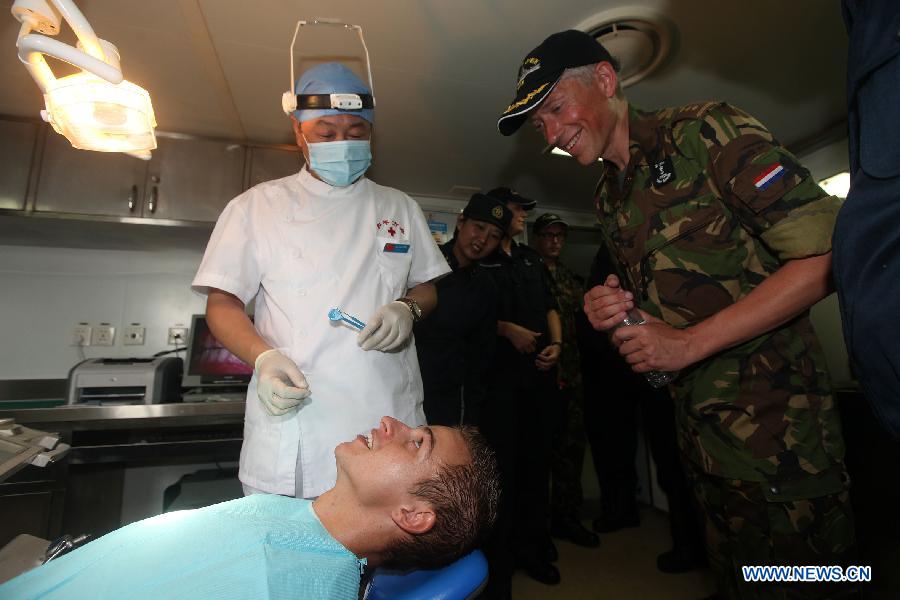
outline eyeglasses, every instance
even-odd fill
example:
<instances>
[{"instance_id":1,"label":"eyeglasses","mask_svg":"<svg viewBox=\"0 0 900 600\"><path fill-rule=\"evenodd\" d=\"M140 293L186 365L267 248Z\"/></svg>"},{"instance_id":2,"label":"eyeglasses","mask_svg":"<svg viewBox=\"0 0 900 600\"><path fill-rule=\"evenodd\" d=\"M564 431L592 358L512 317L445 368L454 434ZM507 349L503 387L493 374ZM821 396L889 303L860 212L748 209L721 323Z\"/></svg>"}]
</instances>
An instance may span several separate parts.
<instances>
[{"instance_id":1,"label":"eyeglasses","mask_svg":"<svg viewBox=\"0 0 900 600\"><path fill-rule=\"evenodd\" d=\"M563 241L567 238L567 233L563 232L559 233L541 233L535 234L539 237L550 240L550 239L558 241Z\"/></svg>"}]
</instances>

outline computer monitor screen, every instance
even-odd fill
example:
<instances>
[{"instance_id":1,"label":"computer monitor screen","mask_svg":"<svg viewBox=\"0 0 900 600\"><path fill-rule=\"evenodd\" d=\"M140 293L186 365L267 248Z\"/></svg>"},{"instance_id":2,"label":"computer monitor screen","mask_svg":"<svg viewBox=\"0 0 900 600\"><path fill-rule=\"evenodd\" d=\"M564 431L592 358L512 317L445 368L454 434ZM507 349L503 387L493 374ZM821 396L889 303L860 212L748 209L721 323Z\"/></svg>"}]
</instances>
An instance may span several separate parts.
<instances>
[{"instance_id":1,"label":"computer monitor screen","mask_svg":"<svg viewBox=\"0 0 900 600\"><path fill-rule=\"evenodd\" d=\"M194 315L192 319L182 384L185 388L210 387L233 387L246 386L252 375L253 367L246 364L221 345L212 334L203 315Z\"/></svg>"}]
</instances>

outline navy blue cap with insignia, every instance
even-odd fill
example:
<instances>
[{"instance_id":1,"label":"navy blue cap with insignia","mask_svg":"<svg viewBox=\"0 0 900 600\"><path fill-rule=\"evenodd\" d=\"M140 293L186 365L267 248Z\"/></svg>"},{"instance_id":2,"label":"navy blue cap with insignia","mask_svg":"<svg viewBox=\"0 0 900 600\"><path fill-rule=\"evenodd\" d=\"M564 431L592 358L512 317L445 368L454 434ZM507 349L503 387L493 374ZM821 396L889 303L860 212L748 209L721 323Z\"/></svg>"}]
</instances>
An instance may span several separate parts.
<instances>
[{"instance_id":1,"label":"navy blue cap with insignia","mask_svg":"<svg viewBox=\"0 0 900 600\"><path fill-rule=\"evenodd\" d=\"M549 36L526 56L519 69L515 98L503 112L498 121L498 128L501 134L508 136L515 132L527 118L528 113L540 104L554 88L566 69L604 62L609 62L617 72L619 68L618 63L596 39L587 33L577 30L567 30Z\"/></svg>"},{"instance_id":2,"label":"navy blue cap with insignia","mask_svg":"<svg viewBox=\"0 0 900 600\"><path fill-rule=\"evenodd\" d=\"M507 230L512 219L512 213L503 202L484 194L476 193L471 197L469 202L463 211L463 215L468 218L489 223L498 227L504 232Z\"/></svg>"},{"instance_id":3,"label":"navy blue cap with insignia","mask_svg":"<svg viewBox=\"0 0 900 600\"><path fill-rule=\"evenodd\" d=\"M566 226L568 229L568 223L558 215L553 213L544 213L535 221L532 227L532 232L536 234L539 233L548 227L555 224L560 224Z\"/></svg>"},{"instance_id":4,"label":"navy blue cap with insignia","mask_svg":"<svg viewBox=\"0 0 900 600\"><path fill-rule=\"evenodd\" d=\"M534 200L529 199L522 196L515 191L507 187L497 187L487 192L487 195L492 197L506 204L512 202L519 204L524 210L529 211L535 208L538 203Z\"/></svg>"}]
</instances>

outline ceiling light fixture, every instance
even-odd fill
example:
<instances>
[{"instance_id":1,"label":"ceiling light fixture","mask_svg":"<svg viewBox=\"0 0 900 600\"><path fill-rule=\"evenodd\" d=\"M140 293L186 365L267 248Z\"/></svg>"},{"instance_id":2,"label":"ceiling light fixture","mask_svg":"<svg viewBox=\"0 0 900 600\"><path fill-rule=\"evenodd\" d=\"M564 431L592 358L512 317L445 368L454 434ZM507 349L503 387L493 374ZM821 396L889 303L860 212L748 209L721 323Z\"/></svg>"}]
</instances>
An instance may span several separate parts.
<instances>
[{"instance_id":1,"label":"ceiling light fixture","mask_svg":"<svg viewBox=\"0 0 900 600\"><path fill-rule=\"evenodd\" d=\"M842 198L846 198L850 188L850 184L851 180L850 173L845 171L822 180L818 184L830 195Z\"/></svg>"},{"instance_id":2,"label":"ceiling light fixture","mask_svg":"<svg viewBox=\"0 0 900 600\"><path fill-rule=\"evenodd\" d=\"M565 157L572 158L572 155L556 146L548 145L542 151L543 155L548 153L556 155ZM602 157L597 159L598 163L603 161Z\"/></svg>"},{"instance_id":3,"label":"ceiling light fixture","mask_svg":"<svg viewBox=\"0 0 900 600\"><path fill-rule=\"evenodd\" d=\"M574 28L588 33L601 43L620 64L618 75L621 86L625 88L637 83L658 69L670 53L675 30L674 25L661 14L653 10L641 7L622 7L602 12L593 16L579 24Z\"/></svg>"},{"instance_id":4,"label":"ceiling light fixture","mask_svg":"<svg viewBox=\"0 0 900 600\"><path fill-rule=\"evenodd\" d=\"M17 41L18 55L44 95L46 107L41 113L42 118L51 124L54 130L64 136L75 148L108 152L121 152L149 160L151 150L157 147L154 131L156 122L148 91L123 79L117 48L110 42L98 38L88 22L72 0L15 0L10 12L22 24ZM81 72L56 79L43 55L51 56L80 68ZM65 19L78 38L77 48L46 36L59 34L61 19Z\"/></svg>"}]
</instances>

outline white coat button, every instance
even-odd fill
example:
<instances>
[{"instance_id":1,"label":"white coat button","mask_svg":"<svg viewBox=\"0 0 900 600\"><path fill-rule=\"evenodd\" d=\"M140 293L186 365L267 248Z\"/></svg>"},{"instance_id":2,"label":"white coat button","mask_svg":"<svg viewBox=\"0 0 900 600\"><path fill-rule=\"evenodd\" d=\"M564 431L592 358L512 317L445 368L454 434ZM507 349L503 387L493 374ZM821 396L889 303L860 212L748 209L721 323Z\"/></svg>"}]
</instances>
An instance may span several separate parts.
<instances>
[{"instance_id":1,"label":"white coat button","mask_svg":"<svg viewBox=\"0 0 900 600\"><path fill-rule=\"evenodd\" d=\"M298 289L297 294L302 297L307 295L307 291L304 289Z\"/></svg>"},{"instance_id":2,"label":"white coat button","mask_svg":"<svg viewBox=\"0 0 900 600\"><path fill-rule=\"evenodd\" d=\"M297 250L294 250L293 254L295 258L302 258L303 254L301 250L299 249L295 249Z\"/></svg>"},{"instance_id":3,"label":"white coat button","mask_svg":"<svg viewBox=\"0 0 900 600\"><path fill-rule=\"evenodd\" d=\"M303 338L307 335L306 334L305 330L301 329L298 329L296 332L296 337L299 338Z\"/></svg>"}]
</instances>

